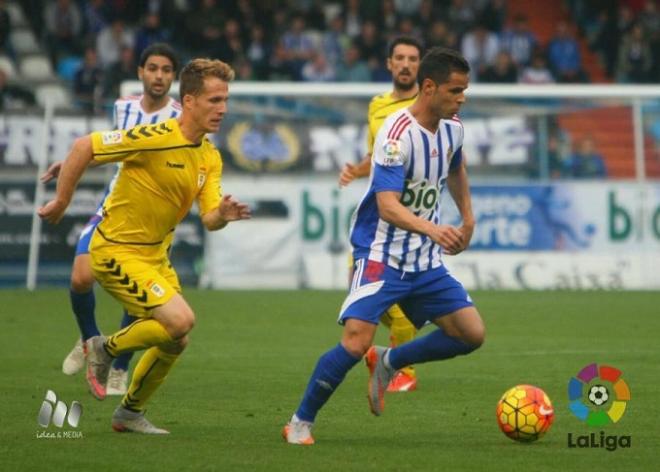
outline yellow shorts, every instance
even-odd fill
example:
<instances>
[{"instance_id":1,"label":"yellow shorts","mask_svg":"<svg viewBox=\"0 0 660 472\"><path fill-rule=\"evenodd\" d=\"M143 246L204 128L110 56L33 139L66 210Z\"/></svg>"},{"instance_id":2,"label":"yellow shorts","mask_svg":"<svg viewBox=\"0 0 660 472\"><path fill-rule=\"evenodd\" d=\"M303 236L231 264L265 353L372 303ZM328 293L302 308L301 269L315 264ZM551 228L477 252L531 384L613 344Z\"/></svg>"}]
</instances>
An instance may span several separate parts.
<instances>
[{"instance_id":1,"label":"yellow shorts","mask_svg":"<svg viewBox=\"0 0 660 472\"><path fill-rule=\"evenodd\" d=\"M153 309L166 303L177 293L181 292L178 277L169 260L164 246L151 247L120 245L107 242L99 234L95 232L90 245L90 253L92 264L92 270L97 281L104 289L121 303L130 315L141 317L148 317L152 316Z\"/></svg>"}]
</instances>

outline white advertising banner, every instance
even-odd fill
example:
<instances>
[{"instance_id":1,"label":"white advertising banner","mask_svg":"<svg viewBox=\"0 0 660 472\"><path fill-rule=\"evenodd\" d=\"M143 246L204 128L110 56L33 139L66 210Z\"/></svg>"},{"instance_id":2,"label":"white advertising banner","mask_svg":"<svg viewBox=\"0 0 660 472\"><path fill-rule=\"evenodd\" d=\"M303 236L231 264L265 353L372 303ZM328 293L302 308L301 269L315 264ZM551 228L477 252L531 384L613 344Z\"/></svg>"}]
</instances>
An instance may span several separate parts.
<instances>
[{"instance_id":1,"label":"white advertising banner","mask_svg":"<svg viewBox=\"0 0 660 472\"><path fill-rule=\"evenodd\" d=\"M476 184L471 188L477 225L470 249L456 257L445 256L446 265L469 288L536 289L660 289L660 184L593 182L564 182L554 184L497 186ZM366 181L356 182L340 190L334 178L270 177L240 178L228 175L223 183L224 191L252 204L255 214L253 220L234 224L208 237L202 285L211 287L254 288L343 288L347 287L350 218L367 185ZM447 204L443 214L446 223L457 223L454 205Z\"/></svg>"}]
</instances>

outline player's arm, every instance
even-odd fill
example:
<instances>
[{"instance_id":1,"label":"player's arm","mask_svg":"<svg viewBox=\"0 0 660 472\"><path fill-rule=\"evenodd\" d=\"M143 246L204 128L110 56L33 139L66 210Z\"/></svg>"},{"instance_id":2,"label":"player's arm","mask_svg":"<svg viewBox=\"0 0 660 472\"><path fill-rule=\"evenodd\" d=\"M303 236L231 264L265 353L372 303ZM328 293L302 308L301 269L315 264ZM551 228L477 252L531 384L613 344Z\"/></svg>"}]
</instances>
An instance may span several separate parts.
<instances>
[{"instance_id":1,"label":"player's arm","mask_svg":"<svg viewBox=\"0 0 660 472\"><path fill-rule=\"evenodd\" d=\"M51 164L47 170L41 175L40 180L43 183L47 183L55 179L59 176L61 169L62 165L64 164L64 160L60 160L62 161L57 161ZM103 163L93 160L89 163L89 167L96 167L101 165Z\"/></svg>"},{"instance_id":2,"label":"player's arm","mask_svg":"<svg viewBox=\"0 0 660 472\"><path fill-rule=\"evenodd\" d=\"M339 177L339 186L346 186L355 179L369 176L371 165L371 154L368 152L358 164L345 163Z\"/></svg>"},{"instance_id":3,"label":"player's arm","mask_svg":"<svg viewBox=\"0 0 660 472\"><path fill-rule=\"evenodd\" d=\"M89 135L76 139L69 154L61 167L61 169L57 185L55 198L47 203L38 210L39 216L52 224L56 224L62 219L63 215L71 200L76 187L85 170L93 159L93 151L91 137Z\"/></svg>"},{"instance_id":4,"label":"player's arm","mask_svg":"<svg viewBox=\"0 0 660 472\"><path fill-rule=\"evenodd\" d=\"M223 192L221 187L222 161L220 154L218 152L217 159L210 161L211 168L207 178L197 198L200 209L201 220L206 229L210 231L215 231L224 228L229 222L251 218L251 214L248 205L235 200L231 195L221 196Z\"/></svg>"},{"instance_id":5,"label":"player's arm","mask_svg":"<svg viewBox=\"0 0 660 472\"><path fill-rule=\"evenodd\" d=\"M224 228L229 222L251 218L251 213L248 205L233 199L231 195L226 195L223 198L219 206L201 216L202 222L208 231L215 231Z\"/></svg>"},{"instance_id":6,"label":"player's arm","mask_svg":"<svg viewBox=\"0 0 660 472\"><path fill-rule=\"evenodd\" d=\"M442 246L445 251L450 254L454 254L460 252L463 247L463 237L459 229L449 225L436 225L429 221L417 216L400 203L401 193L393 191L383 191L377 193L377 198L378 210L380 218L397 227L408 231L427 235L431 239L438 244Z\"/></svg>"},{"instance_id":7,"label":"player's arm","mask_svg":"<svg viewBox=\"0 0 660 472\"><path fill-rule=\"evenodd\" d=\"M456 165L450 167L447 180L447 186L462 218L462 225L459 229L462 235L463 246L457 253L467 248L469 244L474 230L475 222L471 202L471 197L467 171L464 160L464 156L462 156L460 162Z\"/></svg>"}]
</instances>

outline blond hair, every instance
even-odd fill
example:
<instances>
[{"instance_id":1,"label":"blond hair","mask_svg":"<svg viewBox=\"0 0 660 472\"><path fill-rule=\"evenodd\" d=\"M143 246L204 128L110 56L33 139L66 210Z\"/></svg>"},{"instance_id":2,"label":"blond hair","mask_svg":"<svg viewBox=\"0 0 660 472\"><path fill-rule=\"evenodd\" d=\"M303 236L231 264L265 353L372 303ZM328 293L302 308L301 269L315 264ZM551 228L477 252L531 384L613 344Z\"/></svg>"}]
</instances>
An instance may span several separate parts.
<instances>
[{"instance_id":1,"label":"blond hair","mask_svg":"<svg viewBox=\"0 0 660 472\"><path fill-rule=\"evenodd\" d=\"M180 74L180 85L179 89L181 101L185 95L199 96L202 93L205 79L211 77L217 78L225 82L229 82L233 80L235 75L234 70L227 64L219 60L215 60L206 58L198 58L190 61L182 70Z\"/></svg>"}]
</instances>

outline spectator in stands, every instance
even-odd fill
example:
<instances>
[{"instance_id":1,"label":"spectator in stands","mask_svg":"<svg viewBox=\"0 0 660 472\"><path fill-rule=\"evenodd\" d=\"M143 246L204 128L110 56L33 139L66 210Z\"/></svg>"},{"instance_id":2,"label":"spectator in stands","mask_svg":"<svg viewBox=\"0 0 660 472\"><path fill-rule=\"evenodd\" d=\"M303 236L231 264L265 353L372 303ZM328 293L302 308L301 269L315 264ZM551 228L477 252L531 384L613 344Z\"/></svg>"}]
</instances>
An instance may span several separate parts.
<instances>
[{"instance_id":1,"label":"spectator in stands","mask_svg":"<svg viewBox=\"0 0 660 472\"><path fill-rule=\"evenodd\" d=\"M296 13L291 19L289 27L282 36L280 41L284 49L285 55L294 74L294 77L300 78L303 66L310 61L311 61L315 53L315 49L313 39L305 30L306 27L304 18L300 13ZM324 56L323 61L327 63Z\"/></svg>"},{"instance_id":2,"label":"spectator in stands","mask_svg":"<svg viewBox=\"0 0 660 472\"><path fill-rule=\"evenodd\" d=\"M45 35L46 44L53 67L56 67L58 61L61 57L80 54L82 27L83 27L82 16L76 3L71 0L55 0L57 1L48 2L44 11Z\"/></svg>"},{"instance_id":3,"label":"spectator in stands","mask_svg":"<svg viewBox=\"0 0 660 472\"><path fill-rule=\"evenodd\" d=\"M264 81L268 79L269 67L269 61L273 50L266 40L264 29L261 25L255 24L250 31L250 39L245 50L245 54L246 58L250 63L253 73L253 77L257 80Z\"/></svg>"},{"instance_id":4,"label":"spectator in stands","mask_svg":"<svg viewBox=\"0 0 660 472\"><path fill-rule=\"evenodd\" d=\"M232 18L228 18L224 26L223 36L218 48L213 56L229 64L232 64L240 59L244 59L245 55L244 45L242 39L240 26L236 20Z\"/></svg>"},{"instance_id":5,"label":"spectator in stands","mask_svg":"<svg viewBox=\"0 0 660 472\"><path fill-rule=\"evenodd\" d=\"M310 60L305 63L301 71L301 76L304 81L313 82L335 81L336 75L334 68L330 65L322 52L315 52Z\"/></svg>"},{"instance_id":6,"label":"spectator in stands","mask_svg":"<svg viewBox=\"0 0 660 472\"><path fill-rule=\"evenodd\" d=\"M345 53L343 62L340 63L337 69L336 79L339 81L350 82L367 82L371 80L371 73L366 63L361 59L359 50L356 45L352 45L347 48Z\"/></svg>"},{"instance_id":7,"label":"spectator in stands","mask_svg":"<svg viewBox=\"0 0 660 472\"><path fill-rule=\"evenodd\" d=\"M343 12L343 16L346 33L352 38L357 37L360 33L364 19L360 7L360 0L346 0Z\"/></svg>"},{"instance_id":8,"label":"spectator in stands","mask_svg":"<svg viewBox=\"0 0 660 472\"><path fill-rule=\"evenodd\" d=\"M457 49L457 36L453 31L449 29L446 22L442 20L436 20L431 25L426 35L424 44L428 47L433 47L437 46Z\"/></svg>"},{"instance_id":9,"label":"spectator in stands","mask_svg":"<svg viewBox=\"0 0 660 472\"><path fill-rule=\"evenodd\" d=\"M466 0L451 0L451 4L448 10L447 15L449 22L453 29L460 38L472 27L476 19L476 13L471 3Z\"/></svg>"},{"instance_id":10,"label":"spectator in stands","mask_svg":"<svg viewBox=\"0 0 660 472\"><path fill-rule=\"evenodd\" d=\"M5 0L0 0L0 54L6 54L14 59L13 51L10 45L11 19L9 13L7 9Z\"/></svg>"},{"instance_id":11,"label":"spectator in stands","mask_svg":"<svg viewBox=\"0 0 660 472\"><path fill-rule=\"evenodd\" d=\"M27 106L32 106L36 104L36 101L34 93L28 89L17 84L9 83L6 72L0 68L0 111L4 111L10 109L23 109Z\"/></svg>"},{"instance_id":12,"label":"spectator in stands","mask_svg":"<svg viewBox=\"0 0 660 472\"><path fill-rule=\"evenodd\" d=\"M269 61L269 80L274 81L290 81L294 80L294 72L289 63L287 54L282 44L279 43L275 45L272 56Z\"/></svg>"},{"instance_id":13,"label":"spectator in stands","mask_svg":"<svg viewBox=\"0 0 660 472\"><path fill-rule=\"evenodd\" d=\"M557 32L548 45L548 53L550 61L550 65L558 82L570 83L573 82L586 82L586 75L582 69L581 58L578 43L570 32L568 24L564 21L560 21L557 26Z\"/></svg>"},{"instance_id":14,"label":"spectator in stands","mask_svg":"<svg viewBox=\"0 0 660 472\"><path fill-rule=\"evenodd\" d=\"M584 178L603 178L607 177L607 170L602 156L596 152L593 139L587 136L581 139L578 143L577 148L573 154L563 163L562 175L569 178L583 179Z\"/></svg>"},{"instance_id":15,"label":"spectator in stands","mask_svg":"<svg viewBox=\"0 0 660 472\"><path fill-rule=\"evenodd\" d=\"M135 37L134 57L138 58L141 57L143 51L151 44L160 42L167 43L170 41L171 35L170 31L163 27L161 23L161 18L158 13L148 13L144 18L142 27L136 32Z\"/></svg>"},{"instance_id":16,"label":"spectator in stands","mask_svg":"<svg viewBox=\"0 0 660 472\"><path fill-rule=\"evenodd\" d=\"M344 31L344 21L342 16L338 14L330 19L329 24L329 28L323 33L321 41L321 48L329 62L334 66L337 66L342 60L344 56L344 53L351 43L350 37Z\"/></svg>"},{"instance_id":17,"label":"spectator in stands","mask_svg":"<svg viewBox=\"0 0 660 472\"><path fill-rule=\"evenodd\" d=\"M486 69L495 63L495 60L499 51L499 41L497 35L489 31L484 24L481 23L476 25L474 29L467 33L463 38L461 48L463 55L470 65L476 76L475 79L480 80Z\"/></svg>"},{"instance_id":18,"label":"spectator in stands","mask_svg":"<svg viewBox=\"0 0 660 472\"><path fill-rule=\"evenodd\" d=\"M546 57L542 53L538 52L533 55L533 58L531 64L523 69L519 81L520 83L535 84L547 84L554 83L555 80L547 65Z\"/></svg>"},{"instance_id":19,"label":"spectator in stands","mask_svg":"<svg viewBox=\"0 0 660 472\"><path fill-rule=\"evenodd\" d=\"M137 66L134 53L134 49L128 46L124 46L121 50L119 60L109 66L103 75L103 81L102 94L103 98L113 101L117 99L120 95L120 86L123 81L130 80L135 80L135 73Z\"/></svg>"},{"instance_id":20,"label":"spectator in stands","mask_svg":"<svg viewBox=\"0 0 660 472\"><path fill-rule=\"evenodd\" d=\"M508 52L501 51L497 54L494 65L488 66L480 77L480 81L492 83L516 83L518 80L518 69L512 59Z\"/></svg>"},{"instance_id":21,"label":"spectator in stands","mask_svg":"<svg viewBox=\"0 0 660 472\"><path fill-rule=\"evenodd\" d=\"M378 32L376 25L373 21L368 20L363 23L359 37L355 39L354 43L360 51L361 58L369 63L370 63L374 60L380 64L385 63L386 46Z\"/></svg>"},{"instance_id":22,"label":"spectator in stands","mask_svg":"<svg viewBox=\"0 0 660 472\"><path fill-rule=\"evenodd\" d=\"M220 48L222 40L222 36L225 20L225 15L222 8L218 5L216 0L202 0L198 8L194 9L187 14L185 24L186 33L189 48L200 55L212 55L214 51Z\"/></svg>"},{"instance_id":23,"label":"spectator in stands","mask_svg":"<svg viewBox=\"0 0 660 472\"><path fill-rule=\"evenodd\" d=\"M630 83L643 83L651 81L651 72L653 65L653 59L651 47L644 33L643 26L639 23L634 25L630 32L625 36L619 49L619 57L617 71L617 80Z\"/></svg>"},{"instance_id":24,"label":"spectator in stands","mask_svg":"<svg viewBox=\"0 0 660 472\"><path fill-rule=\"evenodd\" d=\"M96 49L99 66L104 69L119 61L122 47L134 47L134 35L125 26L124 21L120 18L115 18L112 23L101 31L96 42Z\"/></svg>"},{"instance_id":25,"label":"spectator in stands","mask_svg":"<svg viewBox=\"0 0 660 472\"><path fill-rule=\"evenodd\" d=\"M479 17L486 27L491 31L499 33L503 30L507 16L507 0L485 0L485 4L479 12Z\"/></svg>"},{"instance_id":26,"label":"spectator in stands","mask_svg":"<svg viewBox=\"0 0 660 472\"><path fill-rule=\"evenodd\" d=\"M73 91L76 100L76 104L79 108L88 113L92 113L98 109L100 99L103 76L103 72L98 62L97 54L94 48L89 47L85 50L83 63L74 76Z\"/></svg>"},{"instance_id":27,"label":"spectator in stands","mask_svg":"<svg viewBox=\"0 0 660 472\"><path fill-rule=\"evenodd\" d=\"M562 177L563 167L563 162L562 141L557 134L551 133L548 140L547 151L547 176L551 179L556 179ZM530 153L530 161L527 167L527 174L529 178L536 179L541 178L546 175L546 170L542 170L542 164L540 161L539 153L533 152L535 153Z\"/></svg>"},{"instance_id":28,"label":"spectator in stands","mask_svg":"<svg viewBox=\"0 0 660 472\"><path fill-rule=\"evenodd\" d=\"M501 34L500 46L502 50L508 52L511 56L512 60L521 68L530 64L534 52L538 45L538 41L536 36L529 28L527 17L523 15L517 15L514 19L512 27Z\"/></svg>"},{"instance_id":29,"label":"spectator in stands","mask_svg":"<svg viewBox=\"0 0 660 472\"><path fill-rule=\"evenodd\" d=\"M83 10L84 28L87 36L86 41L92 45L98 35L109 23L109 19L111 16L111 11L109 10L105 0L90 0L84 4Z\"/></svg>"}]
</instances>

